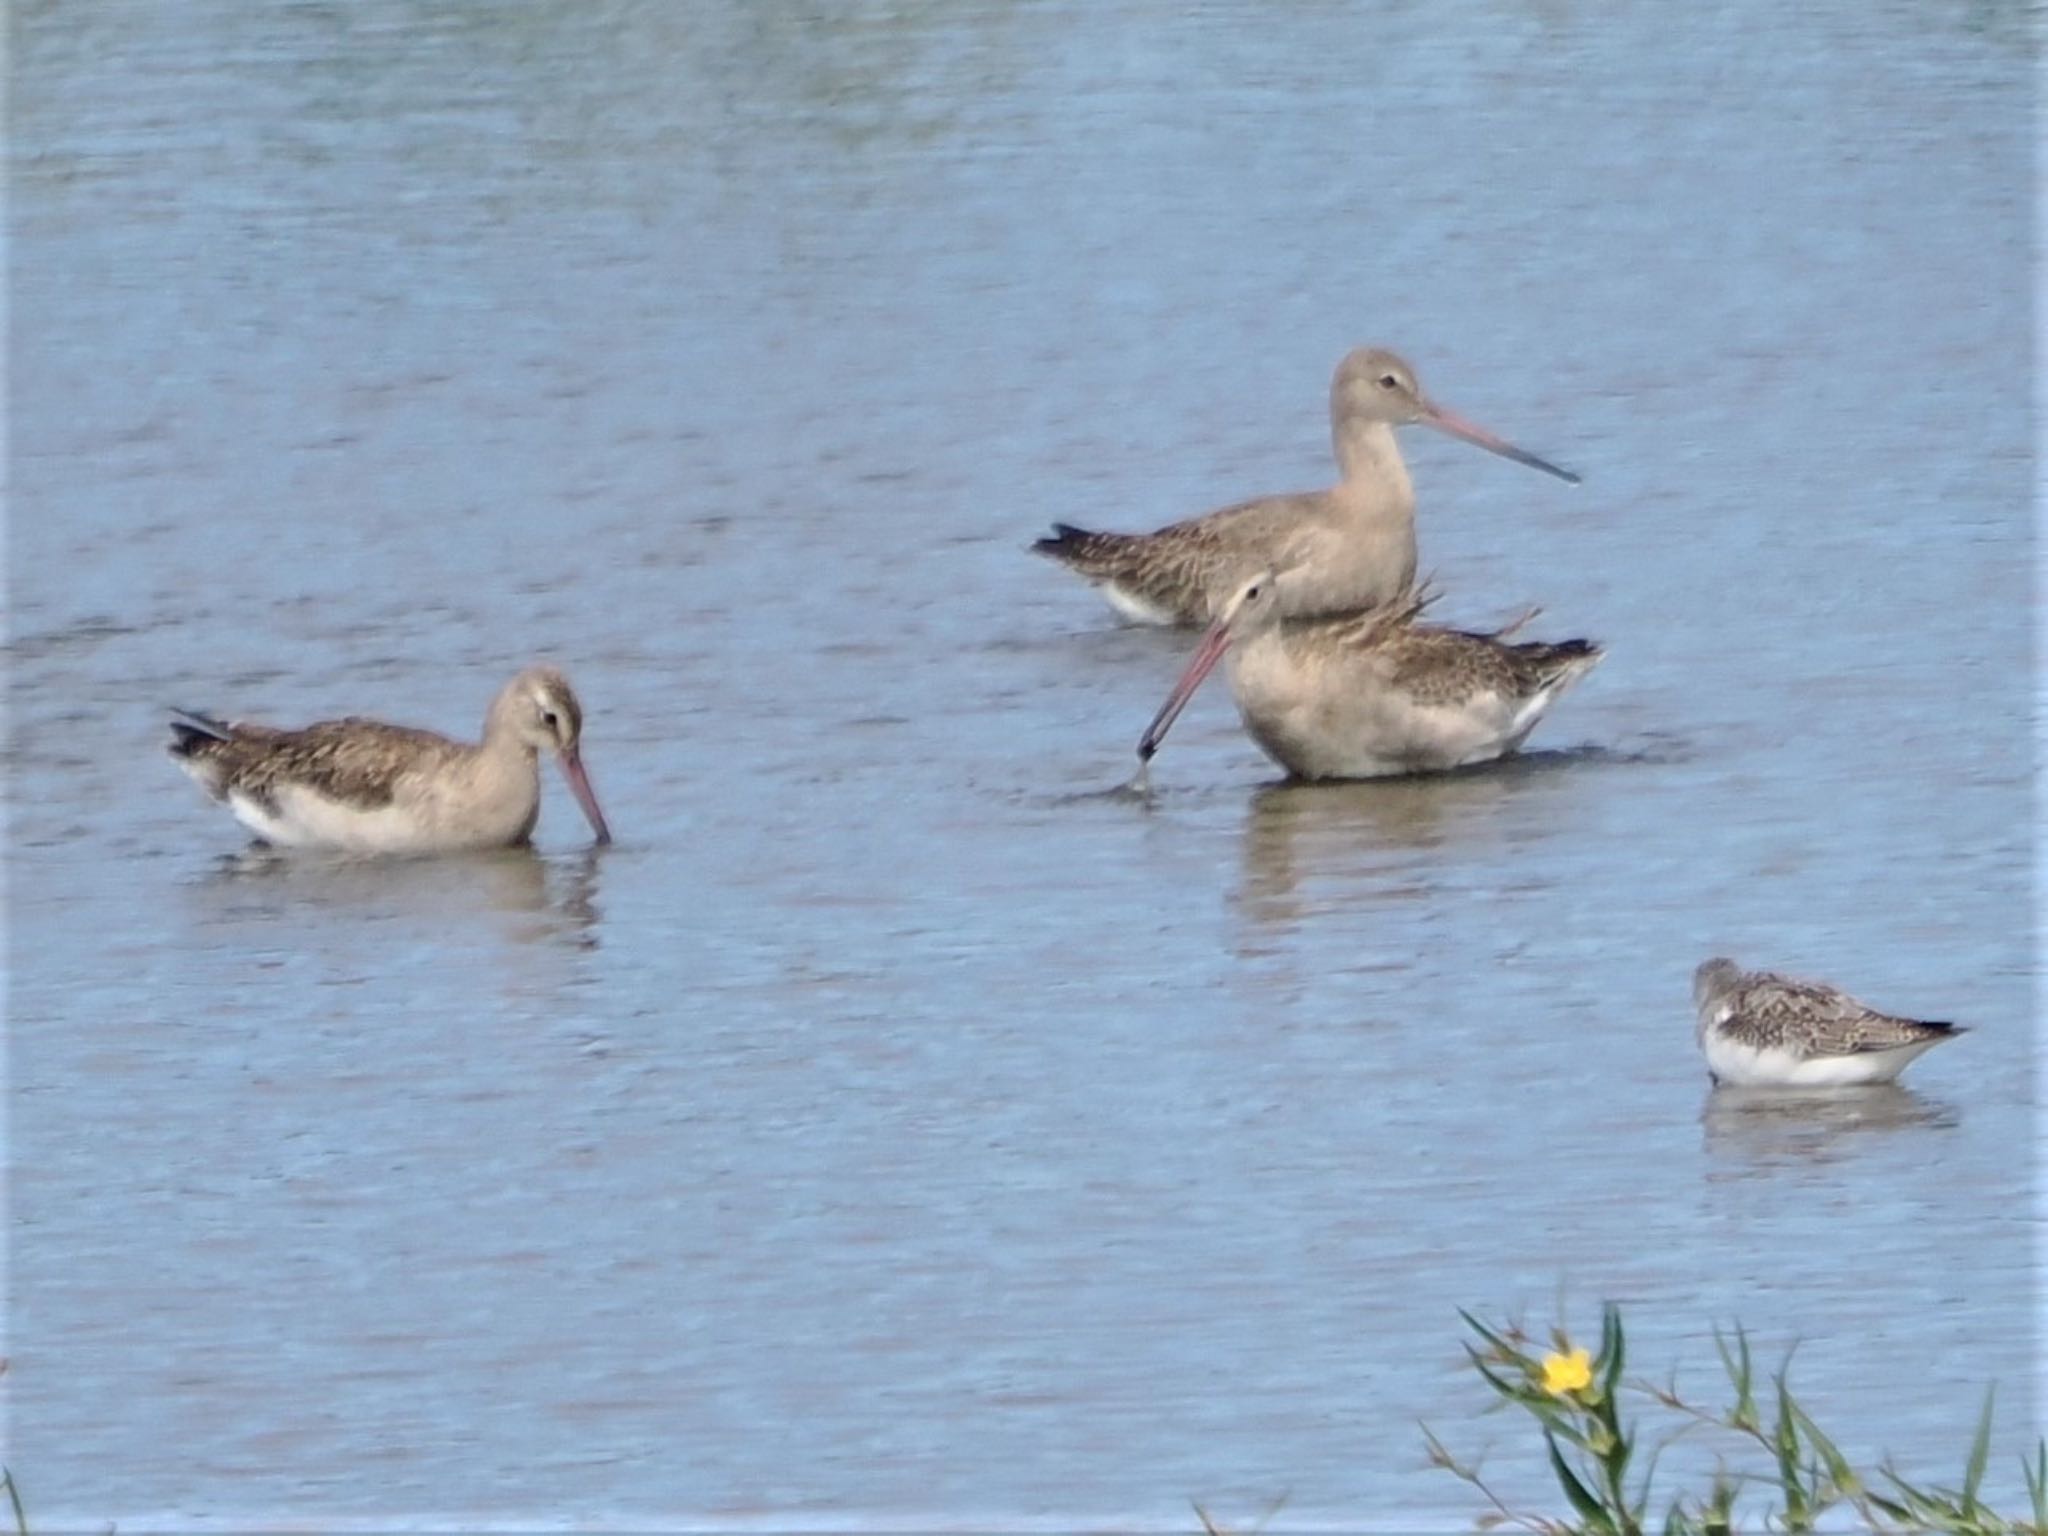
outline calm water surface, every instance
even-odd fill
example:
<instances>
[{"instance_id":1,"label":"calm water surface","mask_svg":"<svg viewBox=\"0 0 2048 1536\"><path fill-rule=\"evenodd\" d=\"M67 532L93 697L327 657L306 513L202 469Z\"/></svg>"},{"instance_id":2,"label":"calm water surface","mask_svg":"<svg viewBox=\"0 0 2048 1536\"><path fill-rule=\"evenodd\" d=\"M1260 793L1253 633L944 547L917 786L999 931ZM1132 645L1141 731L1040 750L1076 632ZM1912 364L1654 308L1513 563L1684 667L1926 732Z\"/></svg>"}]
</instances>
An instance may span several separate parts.
<instances>
[{"instance_id":1,"label":"calm water surface","mask_svg":"<svg viewBox=\"0 0 2048 1536\"><path fill-rule=\"evenodd\" d=\"M1241 1528L1284 1492L1278 1525L1462 1526L1475 1500L1423 1460L1418 1417L1518 1489L1543 1486L1534 1449L1459 1367L1455 1312L1629 1304L1644 1369L1712 1389L1711 1324L1744 1320L1853 1452L1953 1477L1986 1382L2000 1382L2001 1460L2041 1423L2034 1342L2028 49L2019 8L1970 0L1736 4L1682 20L1656 0L1420 5L865 4L25 3L13 30L9 1462L42 1529L367 1524L1193 1526L1190 1496ZM1175 733L1149 801L1116 792L1186 640L1132 630L1024 545L1052 517L1127 528L1326 478L1325 380L1346 346L1401 344L1442 399L1587 474L1575 491L1438 438L1413 441L1426 553L1461 621L1544 603L1538 633L1596 635L1612 654L1512 766L1430 782L1285 788L1213 691ZM504 676L536 654L569 666L591 711L586 757L621 841L598 856L553 781L536 853L392 866L256 861L159 755L166 703L293 720L358 710L466 730ZM1722 948L1974 1026L1892 1093L1815 1107L1712 1098L1690 1043L1689 969Z\"/></svg>"}]
</instances>

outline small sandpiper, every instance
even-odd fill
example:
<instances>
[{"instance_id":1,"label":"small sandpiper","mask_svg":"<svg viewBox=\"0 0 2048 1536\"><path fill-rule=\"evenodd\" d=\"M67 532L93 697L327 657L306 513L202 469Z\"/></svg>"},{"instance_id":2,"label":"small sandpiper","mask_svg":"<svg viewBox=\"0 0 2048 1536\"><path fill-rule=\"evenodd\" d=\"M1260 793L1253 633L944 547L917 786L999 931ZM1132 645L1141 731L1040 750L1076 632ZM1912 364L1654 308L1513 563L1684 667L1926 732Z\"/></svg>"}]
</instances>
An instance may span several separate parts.
<instances>
[{"instance_id":1,"label":"small sandpiper","mask_svg":"<svg viewBox=\"0 0 2048 1536\"><path fill-rule=\"evenodd\" d=\"M1921 1053L1964 1030L1949 1022L1919 1020L1875 1011L1838 988L1765 971L1743 972L1731 959L1713 958L1698 966L1692 987L1697 1011L1696 1037L1715 1083L1745 1086L1820 1087L1891 1083Z\"/></svg>"},{"instance_id":2,"label":"small sandpiper","mask_svg":"<svg viewBox=\"0 0 2048 1536\"><path fill-rule=\"evenodd\" d=\"M535 666L516 675L492 701L480 743L463 743L437 733L352 716L288 731L244 722L227 723L188 711L173 711L169 752L193 779L263 842L278 846L377 854L429 854L518 845L528 841L539 812L539 750L552 750L600 845L611 836L581 761L582 708L566 677L553 667Z\"/></svg>"}]
</instances>

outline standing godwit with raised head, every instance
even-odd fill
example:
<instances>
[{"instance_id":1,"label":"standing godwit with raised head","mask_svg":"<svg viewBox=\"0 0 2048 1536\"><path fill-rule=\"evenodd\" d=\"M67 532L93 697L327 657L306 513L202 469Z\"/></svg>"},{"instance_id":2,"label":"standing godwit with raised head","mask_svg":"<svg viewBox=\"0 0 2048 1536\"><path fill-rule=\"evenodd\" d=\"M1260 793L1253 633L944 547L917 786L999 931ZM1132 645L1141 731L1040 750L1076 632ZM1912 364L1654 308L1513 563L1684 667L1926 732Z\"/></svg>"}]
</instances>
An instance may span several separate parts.
<instances>
[{"instance_id":1,"label":"standing godwit with raised head","mask_svg":"<svg viewBox=\"0 0 2048 1536\"><path fill-rule=\"evenodd\" d=\"M1715 1083L1743 1086L1804 1087L1852 1086L1891 1083L1919 1054L1964 1031L1957 1025L1881 1013L1834 987L1765 971L1745 972L1728 958L1711 958L1695 971L1696 1038Z\"/></svg>"},{"instance_id":2,"label":"standing godwit with raised head","mask_svg":"<svg viewBox=\"0 0 2048 1536\"><path fill-rule=\"evenodd\" d=\"M1341 480L1327 490L1258 498L1142 534L1097 533L1062 523L1032 547L1086 577L1126 619L1157 625L1211 622L1236 589L1261 569L1299 567L1313 574L1291 584L1300 614L1354 611L1392 601L1413 583L1417 562L1413 488L1394 433L1395 427L1418 422L1575 485L1580 477L1494 435L1427 399L1408 363L1387 348L1367 347L1348 353L1334 374L1330 398L1332 438Z\"/></svg>"},{"instance_id":3,"label":"standing godwit with raised head","mask_svg":"<svg viewBox=\"0 0 2048 1536\"><path fill-rule=\"evenodd\" d=\"M265 843L360 853L425 854L517 845L528 839L539 814L539 751L551 750L600 844L611 837L580 757L583 710L565 675L552 667L536 666L521 672L501 689L489 708L481 741L472 745L429 731L352 717L286 730L174 711L169 751L191 777Z\"/></svg>"},{"instance_id":4,"label":"standing godwit with raised head","mask_svg":"<svg viewBox=\"0 0 2048 1536\"><path fill-rule=\"evenodd\" d=\"M1138 745L1140 760L1150 761L1175 719L1216 664L1228 653L1231 687L1247 731L1268 755L1300 779L1355 779L1447 770L1492 760L1515 751L1557 698L1602 659L1602 648L1588 640L1514 643L1504 638L1518 623L1493 632L1472 632L1415 623L1432 596L1417 590L1381 608L1345 615L1289 620L1286 586L1296 573L1262 572L1238 589L1212 625Z\"/></svg>"}]
</instances>

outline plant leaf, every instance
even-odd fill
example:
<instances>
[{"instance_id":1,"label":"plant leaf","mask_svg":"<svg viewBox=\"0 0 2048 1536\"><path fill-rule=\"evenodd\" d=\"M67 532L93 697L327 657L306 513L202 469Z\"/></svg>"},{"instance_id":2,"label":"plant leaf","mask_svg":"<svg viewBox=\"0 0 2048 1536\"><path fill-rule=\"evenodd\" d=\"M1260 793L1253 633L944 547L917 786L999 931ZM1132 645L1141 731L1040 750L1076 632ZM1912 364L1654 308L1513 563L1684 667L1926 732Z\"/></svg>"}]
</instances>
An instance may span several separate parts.
<instances>
[{"instance_id":1,"label":"plant leaf","mask_svg":"<svg viewBox=\"0 0 2048 1536\"><path fill-rule=\"evenodd\" d=\"M1799 1459L1800 1448L1796 1413L1783 1372L1777 1376L1778 1414L1771 1445L1779 1467L1780 1483L1785 1503L1785 1522L1787 1530L1804 1531L1811 1529L1808 1494L1803 1480Z\"/></svg>"},{"instance_id":2,"label":"plant leaf","mask_svg":"<svg viewBox=\"0 0 2048 1536\"><path fill-rule=\"evenodd\" d=\"M1462 1307L1457 1310L1460 1317L1466 1324L1504 1357L1513 1357L1519 1353L1499 1334L1484 1324Z\"/></svg>"},{"instance_id":3,"label":"plant leaf","mask_svg":"<svg viewBox=\"0 0 2048 1536\"><path fill-rule=\"evenodd\" d=\"M1554 1436L1546 1432L1546 1444L1555 1474L1568 1499L1590 1530L1613 1536L1615 1529L1613 1521L1601 1504L1572 1470L1561 1454Z\"/></svg>"},{"instance_id":4,"label":"plant leaf","mask_svg":"<svg viewBox=\"0 0 2048 1536\"><path fill-rule=\"evenodd\" d=\"M1468 1354L1475 1369L1497 1392L1510 1401L1532 1407L1531 1390L1526 1383L1510 1383L1497 1374L1484 1357L1468 1347Z\"/></svg>"},{"instance_id":5,"label":"plant leaf","mask_svg":"<svg viewBox=\"0 0 2048 1536\"><path fill-rule=\"evenodd\" d=\"M1841 1494L1853 1496L1862 1490L1861 1480L1848 1460L1819 1427L1803 1407L1793 1403L1793 1409L1809 1443L1822 1459L1834 1488Z\"/></svg>"},{"instance_id":6,"label":"plant leaf","mask_svg":"<svg viewBox=\"0 0 2048 1536\"><path fill-rule=\"evenodd\" d=\"M1903 1522L1913 1519L1912 1511L1900 1504L1875 1493L1868 1493L1864 1497L1874 1507L1889 1518Z\"/></svg>"},{"instance_id":7,"label":"plant leaf","mask_svg":"<svg viewBox=\"0 0 2048 1536\"><path fill-rule=\"evenodd\" d=\"M1929 1517L1941 1511L1940 1500L1898 1475L1889 1465L1880 1468L1880 1472L1893 1486L1899 1497L1907 1507L1910 1518L1929 1524Z\"/></svg>"},{"instance_id":8,"label":"plant leaf","mask_svg":"<svg viewBox=\"0 0 2048 1536\"><path fill-rule=\"evenodd\" d=\"M1960 1501L1962 1514L1967 1518L1974 1518L1978 1511L1977 1495L1987 1466L1993 1418L1995 1383L1988 1388L1968 1463Z\"/></svg>"},{"instance_id":9,"label":"plant leaf","mask_svg":"<svg viewBox=\"0 0 2048 1536\"><path fill-rule=\"evenodd\" d=\"M1731 1353L1718 1326L1714 1328L1714 1341L1729 1379L1737 1394L1737 1401L1728 1421L1735 1427L1753 1431L1759 1430L1760 1424L1753 1393L1753 1365L1751 1352L1744 1329L1738 1323L1735 1330L1736 1349Z\"/></svg>"},{"instance_id":10,"label":"plant leaf","mask_svg":"<svg viewBox=\"0 0 2048 1536\"><path fill-rule=\"evenodd\" d=\"M1611 1401L1616 1395L1621 1379L1625 1357L1625 1339L1619 1308L1610 1301L1603 1310L1601 1354L1604 1364L1602 1379L1602 1392Z\"/></svg>"}]
</instances>

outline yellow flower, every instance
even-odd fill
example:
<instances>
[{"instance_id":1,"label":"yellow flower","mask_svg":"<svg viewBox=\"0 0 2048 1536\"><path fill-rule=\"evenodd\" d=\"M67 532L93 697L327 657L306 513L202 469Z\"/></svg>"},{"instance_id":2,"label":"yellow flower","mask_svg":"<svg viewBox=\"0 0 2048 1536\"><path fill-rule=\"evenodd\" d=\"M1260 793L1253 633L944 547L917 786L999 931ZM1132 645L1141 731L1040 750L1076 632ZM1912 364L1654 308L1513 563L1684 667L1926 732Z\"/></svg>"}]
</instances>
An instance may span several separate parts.
<instances>
[{"instance_id":1,"label":"yellow flower","mask_svg":"<svg viewBox=\"0 0 2048 1536\"><path fill-rule=\"evenodd\" d=\"M1592 1380L1590 1353L1585 1348L1574 1348L1567 1354L1548 1353L1543 1360L1543 1387L1549 1394L1560 1395L1581 1391L1590 1385Z\"/></svg>"}]
</instances>

